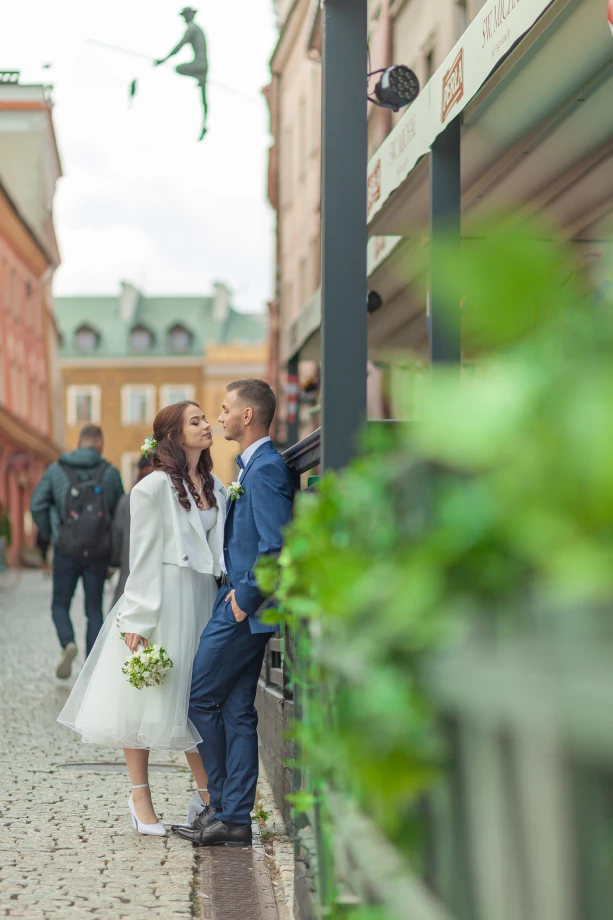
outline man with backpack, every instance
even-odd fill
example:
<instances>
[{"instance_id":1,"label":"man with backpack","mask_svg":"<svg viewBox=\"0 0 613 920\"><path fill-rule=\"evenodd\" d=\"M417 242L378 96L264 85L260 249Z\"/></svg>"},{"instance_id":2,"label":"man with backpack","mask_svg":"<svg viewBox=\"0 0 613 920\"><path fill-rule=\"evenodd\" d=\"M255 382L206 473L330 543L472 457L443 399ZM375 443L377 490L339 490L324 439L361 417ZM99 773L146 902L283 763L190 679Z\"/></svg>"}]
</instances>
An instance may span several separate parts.
<instances>
[{"instance_id":1,"label":"man with backpack","mask_svg":"<svg viewBox=\"0 0 613 920\"><path fill-rule=\"evenodd\" d=\"M111 524L115 509L124 491L119 471L102 458L103 432L98 426L89 424L82 428L77 449L62 456L48 467L32 495L31 510L35 522L43 539L50 539L54 546L52 615L62 649L62 655L56 671L57 678L69 678L77 649L70 613L70 607L79 579L83 581L87 622L86 651L91 651L103 622L103 592L111 557Z\"/></svg>"}]
</instances>

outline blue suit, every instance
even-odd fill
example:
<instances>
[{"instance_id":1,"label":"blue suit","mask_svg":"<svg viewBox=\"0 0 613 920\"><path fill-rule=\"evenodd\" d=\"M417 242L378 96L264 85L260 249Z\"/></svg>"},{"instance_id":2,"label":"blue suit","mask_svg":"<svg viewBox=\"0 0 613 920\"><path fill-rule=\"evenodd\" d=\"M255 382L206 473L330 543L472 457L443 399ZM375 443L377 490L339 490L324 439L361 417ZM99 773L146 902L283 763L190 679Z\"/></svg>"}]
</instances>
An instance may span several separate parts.
<instances>
[{"instance_id":1,"label":"blue suit","mask_svg":"<svg viewBox=\"0 0 613 920\"><path fill-rule=\"evenodd\" d=\"M212 617L204 630L194 662L189 711L189 716L203 740L199 748L207 773L211 804L219 812L215 817L229 824L242 825L250 823L250 814L254 804L258 774L257 714L254 702L266 644L278 627L262 623L258 614L264 600L257 586L254 571L257 559L262 555L277 554L282 548L282 530L290 520L295 489L291 473L271 442L266 442L258 448L244 469L240 483L245 493L229 504L224 536L224 553L230 584L222 586L216 599ZM233 588L238 606L249 616L238 624L227 596Z\"/></svg>"}]
</instances>

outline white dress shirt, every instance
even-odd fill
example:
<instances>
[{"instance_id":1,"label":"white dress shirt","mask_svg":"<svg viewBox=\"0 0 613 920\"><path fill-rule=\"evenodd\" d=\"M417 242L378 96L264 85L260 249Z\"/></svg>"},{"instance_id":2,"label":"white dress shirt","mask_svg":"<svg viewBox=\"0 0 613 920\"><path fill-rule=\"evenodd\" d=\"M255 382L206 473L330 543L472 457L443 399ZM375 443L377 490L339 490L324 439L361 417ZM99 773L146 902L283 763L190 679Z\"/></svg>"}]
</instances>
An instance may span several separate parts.
<instances>
[{"instance_id":1,"label":"white dress shirt","mask_svg":"<svg viewBox=\"0 0 613 920\"><path fill-rule=\"evenodd\" d=\"M254 442L245 449L240 456L243 462L243 467L239 471L237 482L240 482L244 472L244 470L255 453L262 445L272 440L269 435ZM227 575L227 569L223 552L223 550L219 562L223 573Z\"/></svg>"}]
</instances>

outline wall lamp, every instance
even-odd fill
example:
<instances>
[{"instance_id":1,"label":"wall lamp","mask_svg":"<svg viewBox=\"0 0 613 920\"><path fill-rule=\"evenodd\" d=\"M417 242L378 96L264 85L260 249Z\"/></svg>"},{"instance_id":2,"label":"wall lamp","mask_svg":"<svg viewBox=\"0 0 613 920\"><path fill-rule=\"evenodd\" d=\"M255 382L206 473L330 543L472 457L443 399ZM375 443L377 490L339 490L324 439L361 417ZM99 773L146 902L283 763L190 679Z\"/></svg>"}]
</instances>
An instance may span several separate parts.
<instances>
[{"instance_id":1,"label":"wall lamp","mask_svg":"<svg viewBox=\"0 0 613 920\"><path fill-rule=\"evenodd\" d=\"M383 300L381 296L377 291L372 290L367 292L367 310L368 314L372 314L376 312L380 309L383 304Z\"/></svg>"},{"instance_id":2,"label":"wall lamp","mask_svg":"<svg viewBox=\"0 0 613 920\"><path fill-rule=\"evenodd\" d=\"M368 99L376 105L398 112L403 107L411 104L418 97L420 90L420 85L418 77L409 67L402 65L395 65L389 68L378 70L368 74L369 78L378 74L382 74L374 89L374 96L369 95Z\"/></svg>"}]
</instances>

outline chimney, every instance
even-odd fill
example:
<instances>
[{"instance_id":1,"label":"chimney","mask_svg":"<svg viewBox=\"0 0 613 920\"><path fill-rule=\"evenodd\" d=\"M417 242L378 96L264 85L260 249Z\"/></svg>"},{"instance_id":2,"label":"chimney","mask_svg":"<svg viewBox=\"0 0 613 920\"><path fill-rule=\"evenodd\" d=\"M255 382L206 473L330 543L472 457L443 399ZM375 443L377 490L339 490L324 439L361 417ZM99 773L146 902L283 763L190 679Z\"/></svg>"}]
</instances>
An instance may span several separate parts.
<instances>
[{"instance_id":1,"label":"chimney","mask_svg":"<svg viewBox=\"0 0 613 920\"><path fill-rule=\"evenodd\" d=\"M215 323L221 324L225 322L229 314L231 295L231 291L225 283L216 281L213 285L213 318Z\"/></svg>"},{"instance_id":2,"label":"chimney","mask_svg":"<svg viewBox=\"0 0 613 920\"><path fill-rule=\"evenodd\" d=\"M120 317L123 321L130 322L135 318L136 313L141 297L140 291L131 283L122 281L121 284L120 307Z\"/></svg>"}]
</instances>

